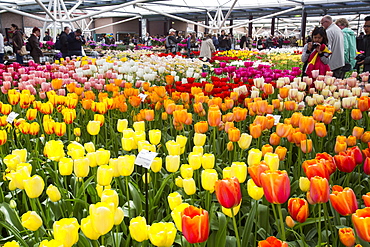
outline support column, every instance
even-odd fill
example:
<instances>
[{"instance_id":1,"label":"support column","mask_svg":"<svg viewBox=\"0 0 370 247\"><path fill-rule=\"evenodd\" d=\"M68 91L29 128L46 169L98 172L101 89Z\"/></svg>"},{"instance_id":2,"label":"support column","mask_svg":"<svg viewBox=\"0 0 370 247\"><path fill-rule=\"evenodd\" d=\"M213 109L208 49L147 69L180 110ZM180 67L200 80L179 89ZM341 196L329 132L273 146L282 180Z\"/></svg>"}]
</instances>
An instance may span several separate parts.
<instances>
[{"instance_id":1,"label":"support column","mask_svg":"<svg viewBox=\"0 0 370 247\"><path fill-rule=\"evenodd\" d=\"M252 37L252 33L253 29L252 31L253 27L253 23L251 22L250 21L248 24L248 36L251 37ZM250 14L249 19L251 21L253 18L252 14L251 16Z\"/></svg>"},{"instance_id":2,"label":"support column","mask_svg":"<svg viewBox=\"0 0 370 247\"><path fill-rule=\"evenodd\" d=\"M230 26L233 26L233 17L231 16L230 22ZM233 28L230 28L229 33L232 34L233 34Z\"/></svg>"},{"instance_id":3,"label":"support column","mask_svg":"<svg viewBox=\"0 0 370 247\"><path fill-rule=\"evenodd\" d=\"M197 34L198 32L198 25L194 24L194 30ZM197 18L196 17L195 22L198 22Z\"/></svg>"},{"instance_id":4,"label":"support column","mask_svg":"<svg viewBox=\"0 0 370 247\"><path fill-rule=\"evenodd\" d=\"M207 14L205 14L205 25L208 26L209 26L209 18ZM209 29L207 28L205 28L205 32L203 33L208 34L209 33Z\"/></svg>"},{"instance_id":5,"label":"support column","mask_svg":"<svg viewBox=\"0 0 370 247\"><path fill-rule=\"evenodd\" d=\"M271 23L271 35L274 36L275 32L275 23L276 17L273 17Z\"/></svg>"},{"instance_id":6,"label":"support column","mask_svg":"<svg viewBox=\"0 0 370 247\"><path fill-rule=\"evenodd\" d=\"M361 14L359 14L358 17L357 30L357 35L355 36L358 36L360 31L360 22Z\"/></svg>"},{"instance_id":7,"label":"support column","mask_svg":"<svg viewBox=\"0 0 370 247\"><path fill-rule=\"evenodd\" d=\"M307 16L307 12L305 11L305 7L303 6L302 10L302 14L301 29L301 36L303 43L302 42L303 46L305 44L306 30Z\"/></svg>"},{"instance_id":8,"label":"support column","mask_svg":"<svg viewBox=\"0 0 370 247\"><path fill-rule=\"evenodd\" d=\"M166 37L168 35L169 25L168 27L168 22L167 18L166 18L163 24L163 33Z\"/></svg>"}]
</instances>

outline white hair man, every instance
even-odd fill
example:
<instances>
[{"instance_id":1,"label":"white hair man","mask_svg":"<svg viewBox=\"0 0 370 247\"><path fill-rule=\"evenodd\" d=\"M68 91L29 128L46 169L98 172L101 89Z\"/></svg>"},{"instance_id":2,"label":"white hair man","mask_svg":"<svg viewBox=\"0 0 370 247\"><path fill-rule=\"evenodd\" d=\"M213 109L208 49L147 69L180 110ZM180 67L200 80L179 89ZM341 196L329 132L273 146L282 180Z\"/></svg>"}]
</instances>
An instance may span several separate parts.
<instances>
[{"instance_id":1,"label":"white hair man","mask_svg":"<svg viewBox=\"0 0 370 247\"><path fill-rule=\"evenodd\" d=\"M333 76L337 78L341 78L341 70L344 65L345 65L344 56L344 39L343 34L341 30L333 21L331 16L327 15L321 19L321 24L325 29L327 34L328 40L328 46L332 53L329 63L330 68L333 72Z\"/></svg>"}]
</instances>

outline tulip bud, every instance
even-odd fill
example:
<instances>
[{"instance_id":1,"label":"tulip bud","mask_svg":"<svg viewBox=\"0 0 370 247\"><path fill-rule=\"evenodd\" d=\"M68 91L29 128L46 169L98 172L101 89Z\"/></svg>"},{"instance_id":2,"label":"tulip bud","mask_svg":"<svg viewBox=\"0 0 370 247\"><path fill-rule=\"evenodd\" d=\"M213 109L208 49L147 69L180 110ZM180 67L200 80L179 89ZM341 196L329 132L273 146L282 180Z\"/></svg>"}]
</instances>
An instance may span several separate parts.
<instances>
[{"instance_id":1,"label":"tulip bud","mask_svg":"<svg viewBox=\"0 0 370 247\"><path fill-rule=\"evenodd\" d=\"M310 180L306 177L300 177L299 182L299 186L301 190L301 191L306 192L309 190L310 186Z\"/></svg>"},{"instance_id":2,"label":"tulip bud","mask_svg":"<svg viewBox=\"0 0 370 247\"><path fill-rule=\"evenodd\" d=\"M183 179L183 186L184 190L187 195L191 195L195 194L196 190L196 187L195 182L193 178L189 178L191 179Z\"/></svg>"},{"instance_id":3,"label":"tulip bud","mask_svg":"<svg viewBox=\"0 0 370 247\"><path fill-rule=\"evenodd\" d=\"M46 192L46 193L49 197L49 198L52 202L56 202L60 200L61 199L61 195L58 188L55 186L50 184L47 189Z\"/></svg>"},{"instance_id":4,"label":"tulip bud","mask_svg":"<svg viewBox=\"0 0 370 247\"><path fill-rule=\"evenodd\" d=\"M295 223L291 216L286 216L285 223L286 221L286 225L290 228L293 228L295 225Z\"/></svg>"},{"instance_id":5,"label":"tulip bud","mask_svg":"<svg viewBox=\"0 0 370 247\"><path fill-rule=\"evenodd\" d=\"M179 175L175 180L175 182L176 186L182 188L183 186L183 180Z\"/></svg>"}]
</instances>

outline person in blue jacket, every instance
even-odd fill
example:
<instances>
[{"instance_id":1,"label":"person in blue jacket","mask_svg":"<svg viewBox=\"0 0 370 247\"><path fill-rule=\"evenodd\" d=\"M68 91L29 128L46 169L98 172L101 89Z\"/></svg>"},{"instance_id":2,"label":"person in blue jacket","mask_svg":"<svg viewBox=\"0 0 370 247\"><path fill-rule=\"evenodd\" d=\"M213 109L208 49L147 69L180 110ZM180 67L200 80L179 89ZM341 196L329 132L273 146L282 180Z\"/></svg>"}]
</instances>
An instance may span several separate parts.
<instances>
[{"instance_id":1,"label":"person in blue jacket","mask_svg":"<svg viewBox=\"0 0 370 247\"><path fill-rule=\"evenodd\" d=\"M345 75L345 73L355 68L356 62L355 58L356 56L356 35L353 30L349 28L349 22L344 18L339 18L335 23L342 31L344 38L344 55L345 65L342 69L341 79L342 78L343 79Z\"/></svg>"}]
</instances>

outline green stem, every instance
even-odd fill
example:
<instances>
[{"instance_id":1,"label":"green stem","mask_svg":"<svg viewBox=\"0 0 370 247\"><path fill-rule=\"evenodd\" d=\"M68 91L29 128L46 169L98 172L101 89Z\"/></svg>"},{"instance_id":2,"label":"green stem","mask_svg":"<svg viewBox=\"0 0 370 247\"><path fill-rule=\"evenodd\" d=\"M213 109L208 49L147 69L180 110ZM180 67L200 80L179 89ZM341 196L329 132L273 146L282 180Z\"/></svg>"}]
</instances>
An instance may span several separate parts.
<instances>
[{"instance_id":1,"label":"green stem","mask_svg":"<svg viewBox=\"0 0 370 247\"><path fill-rule=\"evenodd\" d=\"M130 201L129 197L130 199L129 194L129 179L128 181L129 177L127 176L125 177L126 187L126 193L128 208L128 216L130 219Z\"/></svg>"},{"instance_id":2,"label":"green stem","mask_svg":"<svg viewBox=\"0 0 370 247\"><path fill-rule=\"evenodd\" d=\"M321 246L322 238L321 223L321 204L318 204L318 246Z\"/></svg>"},{"instance_id":3,"label":"green stem","mask_svg":"<svg viewBox=\"0 0 370 247\"><path fill-rule=\"evenodd\" d=\"M233 224L236 237L237 241L237 246L240 247L241 245L240 239L237 226L234 213L234 209L232 207L231 210L233 220Z\"/></svg>"},{"instance_id":4,"label":"green stem","mask_svg":"<svg viewBox=\"0 0 370 247\"><path fill-rule=\"evenodd\" d=\"M281 234L281 238L284 242L286 240L285 231L284 220L282 215L281 204L277 204L278 210L280 221L281 230L282 230Z\"/></svg>"}]
</instances>

